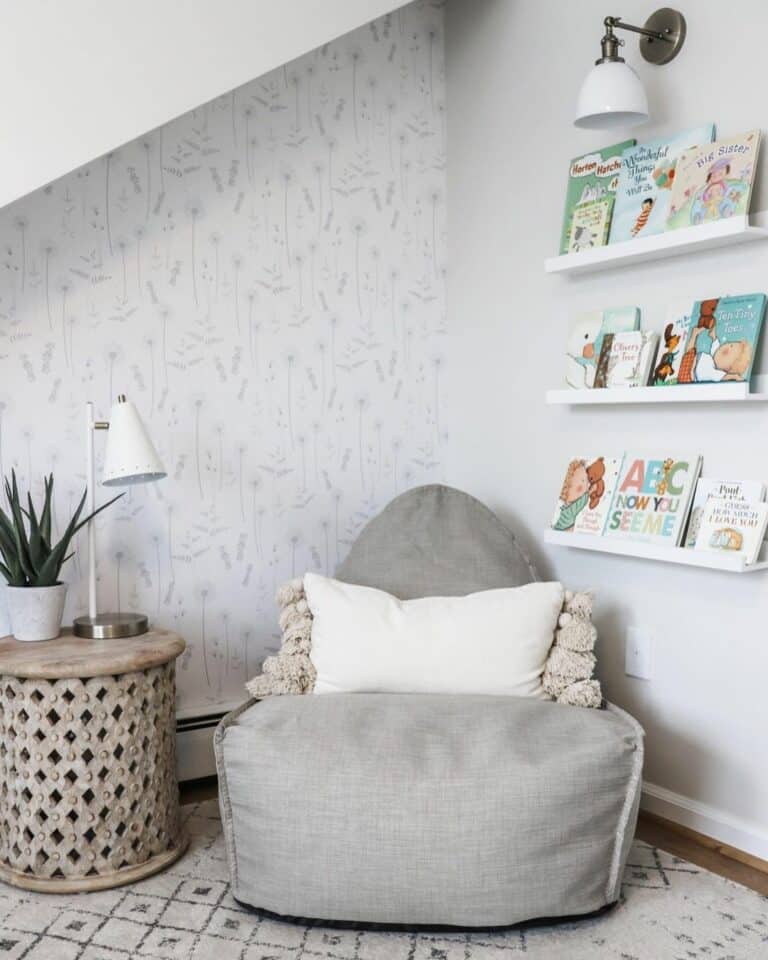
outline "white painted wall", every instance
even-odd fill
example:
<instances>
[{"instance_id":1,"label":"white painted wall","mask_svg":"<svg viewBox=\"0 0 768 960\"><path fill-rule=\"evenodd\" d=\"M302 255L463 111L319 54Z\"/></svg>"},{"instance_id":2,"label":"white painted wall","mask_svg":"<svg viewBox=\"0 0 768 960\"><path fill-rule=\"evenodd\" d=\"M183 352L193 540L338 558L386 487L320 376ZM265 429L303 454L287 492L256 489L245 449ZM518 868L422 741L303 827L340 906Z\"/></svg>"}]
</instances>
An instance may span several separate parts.
<instances>
[{"instance_id":1,"label":"white painted wall","mask_svg":"<svg viewBox=\"0 0 768 960\"><path fill-rule=\"evenodd\" d=\"M569 410L544 406L544 388L559 385L567 320L576 311L613 304L638 303L646 325L660 330L667 299L768 290L768 243L640 266L576 280L544 276L543 259L557 251L569 158L632 134L644 139L714 119L724 135L768 124L761 97L768 8L759 0L732 0L724 22L722 4L709 0L687 5L689 35L683 53L667 67L655 68L642 62L634 39L627 34L626 56L647 84L654 121L636 133L620 130L611 135L576 130L571 124L577 86L598 53L603 15L614 12L641 24L654 5L626 0L615 10L596 0L560 10L561 22L552 22L553 5L529 0L449 0L447 18L449 134L449 394L452 406L448 478L486 501L519 528L547 575L597 590L600 671L608 697L632 711L648 730L646 779L657 786L655 808L768 858L768 641L768 577L742 577L542 547L541 532L549 519L567 456L580 450L653 446L701 451L707 474L768 479L767 420L762 406ZM624 631L631 623L656 631L654 677L649 683L623 676ZM758 372L768 372L765 340ZM727 36L738 23L738 44ZM753 210L763 206L759 188Z\"/></svg>"},{"instance_id":2,"label":"white painted wall","mask_svg":"<svg viewBox=\"0 0 768 960\"><path fill-rule=\"evenodd\" d=\"M215 0L133 0L129 4L118 0L27 0L5 5L0 40L0 87L4 92L0 130L0 207L102 154L353 29L401 5L393 0Z\"/></svg>"}]
</instances>

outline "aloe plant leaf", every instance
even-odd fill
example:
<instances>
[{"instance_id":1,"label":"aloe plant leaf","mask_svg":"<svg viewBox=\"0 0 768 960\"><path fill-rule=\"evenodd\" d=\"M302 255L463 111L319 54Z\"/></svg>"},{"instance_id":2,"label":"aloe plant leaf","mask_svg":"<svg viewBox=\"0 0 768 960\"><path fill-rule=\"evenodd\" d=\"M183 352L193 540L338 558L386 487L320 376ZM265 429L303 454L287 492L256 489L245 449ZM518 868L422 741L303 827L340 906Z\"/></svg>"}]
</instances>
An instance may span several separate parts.
<instances>
[{"instance_id":1,"label":"aloe plant leaf","mask_svg":"<svg viewBox=\"0 0 768 960\"><path fill-rule=\"evenodd\" d=\"M15 545L12 541L10 544L6 541L0 540L0 551L6 568L10 574L10 578L15 582L11 585L19 585L16 581L25 582L25 578L17 557Z\"/></svg>"},{"instance_id":2,"label":"aloe plant leaf","mask_svg":"<svg viewBox=\"0 0 768 960\"><path fill-rule=\"evenodd\" d=\"M0 553L5 566L10 572L12 577L15 579L23 578L23 572L18 561L14 540L8 538L4 532L0 531Z\"/></svg>"},{"instance_id":3,"label":"aloe plant leaf","mask_svg":"<svg viewBox=\"0 0 768 960\"><path fill-rule=\"evenodd\" d=\"M23 514L21 508L15 470L12 470L12 486L9 486L6 479L6 494L9 500L13 522L13 532L20 565L27 578L33 582L35 578L35 571L29 553L29 544L24 524Z\"/></svg>"},{"instance_id":4,"label":"aloe plant leaf","mask_svg":"<svg viewBox=\"0 0 768 960\"><path fill-rule=\"evenodd\" d=\"M5 528L7 532L12 538L12 523L6 512L0 506L0 528Z\"/></svg>"},{"instance_id":5,"label":"aloe plant leaf","mask_svg":"<svg viewBox=\"0 0 768 960\"><path fill-rule=\"evenodd\" d=\"M31 562L36 572L42 566L49 552L49 546L45 544L39 522L30 493L28 493L28 513L27 513L30 531L29 536L29 552Z\"/></svg>"},{"instance_id":6,"label":"aloe plant leaf","mask_svg":"<svg viewBox=\"0 0 768 960\"><path fill-rule=\"evenodd\" d=\"M9 586L14 587L26 586L26 578L20 573L15 575L4 563L0 561L0 572L6 580Z\"/></svg>"},{"instance_id":7,"label":"aloe plant leaf","mask_svg":"<svg viewBox=\"0 0 768 960\"><path fill-rule=\"evenodd\" d=\"M108 507L125 495L124 491L96 509L82 520L75 526L74 533L76 533L90 521L93 518Z\"/></svg>"},{"instance_id":8,"label":"aloe plant leaf","mask_svg":"<svg viewBox=\"0 0 768 960\"><path fill-rule=\"evenodd\" d=\"M0 509L0 544L5 544L11 549L15 547L15 541L12 523L2 509Z\"/></svg>"},{"instance_id":9,"label":"aloe plant leaf","mask_svg":"<svg viewBox=\"0 0 768 960\"><path fill-rule=\"evenodd\" d=\"M76 509L58 543L51 547L49 555L37 574L37 585L42 586L53 585L58 582L58 576L71 540L76 531L78 521L85 503L87 491L84 491Z\"/></svg>"},{"instance_id":10,"label":"aloe plant leaf","mask_svg":"<svg viewBox=\"0 0 768 960\"><path fill-rule=\"evenodd\" d=\"M9 572L11 577L14 581L25 580L24 574L18 561L15 549L15 545L12 544L9 550L4 546L0 546L0 551L5 567Z\"/></svg>"},{"instance_id":11,"label":"aloe plant leaf","mask_svg":"<svg viewBox=\"0 0 768 960\"><path fill-rule=\"evenodd\" d=\"M35 586L47 586L54 585L58 582L58 578L63 560L70 542L62 539L51 551L47 558L37 573L35 581Z\"/></svg>"},{"instance_id":12,"label":"aloe plant leaf","mask_svg":"<svg viewBox=\"0 0 768 960\"><path fill-rule=\"evenodd\" d=\"M40 519L40 528L42 536L49 549L50 548L53 501L53 491L54 479L52 473L44 479L45 495L43 508Z\"/></svg>"},{"instance_id":13,"label":"aloe plant leaf","mask_svg":"<svg viewBox=\"0 0 768 960\"><path fill-rule=\"evenodd\" d=\"M1 507L0 509L0 552L2 552L6 565L10 570L15 580L24 579L22 570L18 560L18 553L15 540L14 531L12 523Z\"/></svg>"},{"instance_id":14,"label":"aloe plant leaf","mask_svg":"<svg viewBox=\"0 0 768 960\"><path fill-rule=\"evenodd\" d=\"M86 494L85 491L79 504L59 542L52 548L49 556L45 563L38 572L39 586L52 585L58 582L58 578L61 567L68 557L65 556L74 535L93 518L123 496L123 492L99 507L84 519L79 520L85 502Z\"/></svg>"},{"instance_id":15,"label":"aloe plant leaf","mask_svg":"<svg viewBox=\"0 0 768 960\"><path fill-rule=\"evenodd\" d=\"M43 530L43 518L38 519L30 493L28 493L28 510L27 514L29 522L30 532L29 540L30 548L30 557L36 570L41 566L50 552L50 542ZM46 504L43 509L49 509L48 502L48 486L46 477Z\"/></svg>"}]
</instances>

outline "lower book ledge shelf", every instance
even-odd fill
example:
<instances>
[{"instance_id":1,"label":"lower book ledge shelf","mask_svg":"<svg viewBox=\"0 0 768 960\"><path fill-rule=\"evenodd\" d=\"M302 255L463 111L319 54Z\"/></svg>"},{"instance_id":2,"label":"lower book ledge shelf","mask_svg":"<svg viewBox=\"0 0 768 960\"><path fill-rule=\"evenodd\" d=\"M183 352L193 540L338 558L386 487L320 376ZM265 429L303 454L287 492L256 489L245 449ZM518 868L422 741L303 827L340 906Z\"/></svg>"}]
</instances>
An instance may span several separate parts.
<instances>
[{"instance_id":1,"label":"lower book ledge shelf","mask_svg":"<svg viewBox=\"0 0 768 960\"><path fill-rule=\"evenodd\" d=\"M742 555L718 551L707 551L676 547L666 547L648 543L557 531L549 529L544 532L544 542L552 545L622 556L633 557L701 568L737 573L750 573L768 569L768 558L764 543L759 560L752 564L746 564Z\"/></svg>"}]
</instances>

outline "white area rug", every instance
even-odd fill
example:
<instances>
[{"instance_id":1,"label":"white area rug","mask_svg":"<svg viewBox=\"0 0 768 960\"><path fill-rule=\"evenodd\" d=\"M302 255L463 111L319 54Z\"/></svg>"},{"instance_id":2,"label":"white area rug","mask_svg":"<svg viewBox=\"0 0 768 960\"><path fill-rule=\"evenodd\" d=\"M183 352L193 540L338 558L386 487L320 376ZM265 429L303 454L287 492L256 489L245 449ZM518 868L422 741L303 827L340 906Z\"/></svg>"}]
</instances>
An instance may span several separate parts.
<instances>
[{"instance_id":1,"label":"white area rug","mask_svg":"<svg viewBox=\"0 0 768 960\"><path fill-rule=\"evenodd\" d=\"M490 934L479 933L446 935L367 932L298 925L263 919L240 905L230 895L217 804L211 801L183 808L192 840L189 852L171 869L137 884L100 893L59 896L26 893L0 884L0 960L265 960L506 960L609 960L766 960L768 956L768 899L643 843L634 843L625 877L621 904L599 919Z\"/></svg>"}]
</instances>

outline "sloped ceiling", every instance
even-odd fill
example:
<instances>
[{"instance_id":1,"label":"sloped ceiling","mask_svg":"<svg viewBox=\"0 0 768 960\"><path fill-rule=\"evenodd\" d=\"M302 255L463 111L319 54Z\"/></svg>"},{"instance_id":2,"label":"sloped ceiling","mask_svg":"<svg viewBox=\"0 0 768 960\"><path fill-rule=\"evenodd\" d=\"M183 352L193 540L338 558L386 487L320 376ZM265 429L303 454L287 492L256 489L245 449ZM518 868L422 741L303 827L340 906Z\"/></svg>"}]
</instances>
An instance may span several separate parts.
<instances>
[{"instance_id":1,"label":"sloped ceiling","mask_svg":"<svg viewBox=\"0 0 768 960\"><path fill-rule=\"evenodd\" d=\"M0 88L3 92L0 116L0 207L5 205L104 153L401 5L390 0L133 0L25 0L6 6L0 38Z\"/></svg>"}]
</instances>

